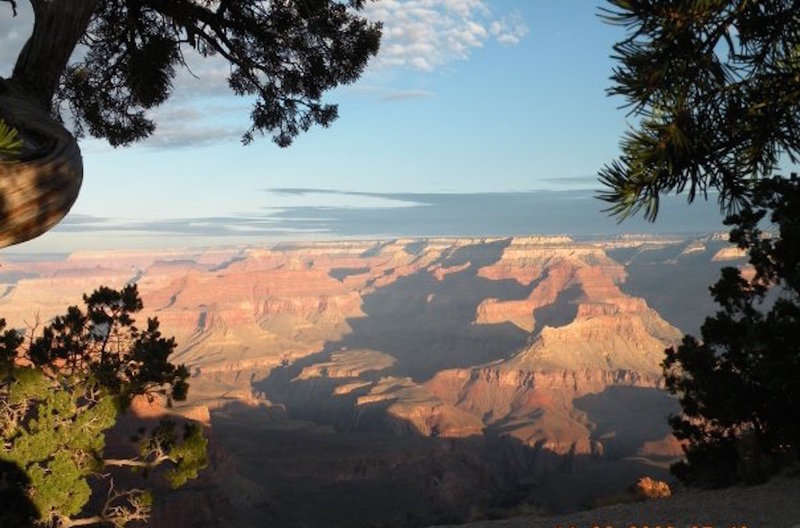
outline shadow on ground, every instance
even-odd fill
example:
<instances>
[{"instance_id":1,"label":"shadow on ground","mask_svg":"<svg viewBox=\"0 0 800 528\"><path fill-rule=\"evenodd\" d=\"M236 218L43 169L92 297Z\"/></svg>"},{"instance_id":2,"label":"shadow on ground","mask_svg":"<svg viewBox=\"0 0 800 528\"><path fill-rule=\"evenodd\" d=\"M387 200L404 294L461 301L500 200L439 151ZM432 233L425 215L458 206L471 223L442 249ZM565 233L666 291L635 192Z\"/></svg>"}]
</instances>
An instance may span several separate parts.
<instances>
[{"instance_id":1,"label":"shadow on ground","mask_svg":"<svg viewBox=\"0 0 800 528\"><path fill-rule=\"evenodd\" d=\"M173 522L175 508L195 513L194 526L219 525L280 528L324 526L334 528L408 528L507 517L521 513L570 511L584 508L595 498L624 492L642 474L665 479L667 472L636 460L604 461L581 455L558 455L540 447L529 447L506 435L452 439L397 435L374 432L343 433L308 422L282 419L265 408L235 404L212 413L211 441L211 466L199 480L166 495L158 506L150 526L192 526Z\"/></svg>"},{"instance_id":2,"label":"shadow on ground","mask_svg":"<svg viewBox=\"0 0 800 528\"><path fill-rule=\"evenodd\" d=\"M643 387L619 386L610 386L600 393L586 395L572 401L576 409L586 411L589 421L596 425L592 435L592 440L602 441L605 457L619 458L636 456L645 443L660 440L668 436L671 432L667 419L669 415L677 413L681 410L677 399L660 389Z\"/></svg>"}]
</instances>

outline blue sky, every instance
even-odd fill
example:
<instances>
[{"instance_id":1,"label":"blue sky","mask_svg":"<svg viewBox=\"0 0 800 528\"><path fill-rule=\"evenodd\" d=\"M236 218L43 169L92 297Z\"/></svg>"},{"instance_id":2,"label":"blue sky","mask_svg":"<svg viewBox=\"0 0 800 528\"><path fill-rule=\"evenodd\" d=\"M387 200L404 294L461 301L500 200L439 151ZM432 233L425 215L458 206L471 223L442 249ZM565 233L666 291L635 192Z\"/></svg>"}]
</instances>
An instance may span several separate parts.
<instances>
[{"instance_id":1,"label":"blue sky","mask_svg":"<svg viewBox=\"0 0 800 528\"><path fill-rule=\"evenodd\" d=\"M597 189L596 171L616 155L618 141L627 124L621 100L605 96L613 63L609 57L613 43L622 37L622 29L605 24L597 17L599 2L577 0L382 0L369 6L369 15L384 21L385 35L381 53L358 82L329 93L328 100L339 103L340 117L329 129L315 129L297 139L289 149L279 149L266 136L245 147L238 140L248 126L248 101L230 95L225 84L225 64L219 61L191 61L196 79L182 73L177 80L174 97L156 113L159 129L152 138L131 148L114 149L96 140L84 140L85 179L81 195L64 227L26 246L32 250L59 250L110 243L136 245L247 241L251 228L235 228L248 235L204 237L201 220L191 237L179 229L154 235L148 225L179 225L195 219L259 219L260 225L276 226L273 232L291 236L290 227L275 220L310 207L384 209L390 214L394 205L410 205L397 198L398 193L453 193L471 196L500 192L563 191ZM31 21L27 12L14 19L0 8L0 75L6 75ZM600 216L601 203L586 199L587 222L613 226ZM705 215L697 228L719 229L715 215ZM564 232L556 225L537 224L530 231ZM284 188L330 190L337 192L276 192ZM643 230L641 223L632 223L629 230ZM662 228L668 230L670 219L665 217Z\"/></svg>"}]
</instances>

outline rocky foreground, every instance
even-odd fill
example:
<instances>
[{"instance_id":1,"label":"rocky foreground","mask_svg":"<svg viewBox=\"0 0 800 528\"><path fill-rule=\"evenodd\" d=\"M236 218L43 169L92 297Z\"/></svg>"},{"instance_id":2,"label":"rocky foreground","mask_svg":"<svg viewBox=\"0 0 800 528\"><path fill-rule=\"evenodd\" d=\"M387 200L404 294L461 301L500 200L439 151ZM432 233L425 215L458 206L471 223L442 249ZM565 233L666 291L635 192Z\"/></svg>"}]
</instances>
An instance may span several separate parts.
<instances>
[{"instance_id":1,"label":"rocky foreground","mask_svg":"<svg viewBox=\"0 0 800 528\"><path fill-rule=\"evenodd\" d=\"M652 499L645 502L618 504L572 514L556 516L523 516L507 520L478 522L460 525L464 528L549 528L562 527L589 528L596 527L630 528L657 527L690 528L699 527L722 528L800 528L800 477L776 479L764 485L745 488L741 487L710 491L684 490L666 499Z\"/></svg>"}]
</instances>

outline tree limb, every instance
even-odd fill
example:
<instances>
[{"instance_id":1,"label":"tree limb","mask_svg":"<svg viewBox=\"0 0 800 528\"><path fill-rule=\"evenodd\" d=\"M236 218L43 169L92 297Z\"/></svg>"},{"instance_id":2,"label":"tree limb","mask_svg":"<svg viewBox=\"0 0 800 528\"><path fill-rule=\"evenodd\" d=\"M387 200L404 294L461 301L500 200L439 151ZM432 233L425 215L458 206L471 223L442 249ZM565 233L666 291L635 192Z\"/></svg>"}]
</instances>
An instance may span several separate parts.
<instances>
[{"instance_id":1,"label":"tree limb","mask_svg":"<svg viewBox=\"0 0 800 528\"><path fill-rule=\"evenodd\" d=\"M17 7L16 0L0 0L0 1L4 1L10 3L11 5L13 16L17 16Z\"/></svg>"},{"instance_id":2,"label":"tree limb","mask_svg":"<svg viewBox=\"0 0 800 528\"><path fill-rule=\"evenodd\" d=\"M83 526L89 526L99 524L106 522L106 519L103 517L98 515L90 517L73 519L66 517L61 517L58 521L58 528L69 528Z\"/></svg>"},{"instance_id":3,"label":"tree limb","mask_svg":"<svg viewBox=\"0 0 800 528\"><path fill-rule=\"evenodd\" d=\"M104 459L102 463L106 466L119 467L127 467L146 468L151 469L166 461L172 460L169 456L162 454L150 461L131 459Z\"/></svg>"}]
</instances>

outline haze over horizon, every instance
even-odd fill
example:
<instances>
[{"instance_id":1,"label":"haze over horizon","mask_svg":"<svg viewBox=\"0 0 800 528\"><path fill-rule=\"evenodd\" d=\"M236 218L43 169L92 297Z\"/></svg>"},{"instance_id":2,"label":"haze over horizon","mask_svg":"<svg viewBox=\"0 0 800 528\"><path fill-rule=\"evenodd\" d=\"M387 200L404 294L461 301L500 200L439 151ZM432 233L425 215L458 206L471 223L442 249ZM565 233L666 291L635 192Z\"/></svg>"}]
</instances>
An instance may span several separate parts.
<instances>
[{"instance_id":1,"label":"haze over horizon","mask_svg":"<svg viewBox=\"0 0 800 528\"><path fill-rule=\"evenodd\" d=\"M651 223L638 218L629 218L620 224L600 211L604 206L589 190L475 193L352 193L319 189L271 189L263 193L281 206L267 207L254 214L152 220L107 218L72 213L56 228L35 240L6 249L5 253L31 253L70 252L83 249L154 249L269 244L281 241L445 237L501 237L531 235L610 236L625 234L670 234L709 233L725 231L717 205L712 201L687 205L682 199L670 198L663 201L659 222Z\"/></svg>"}]
</instances>

